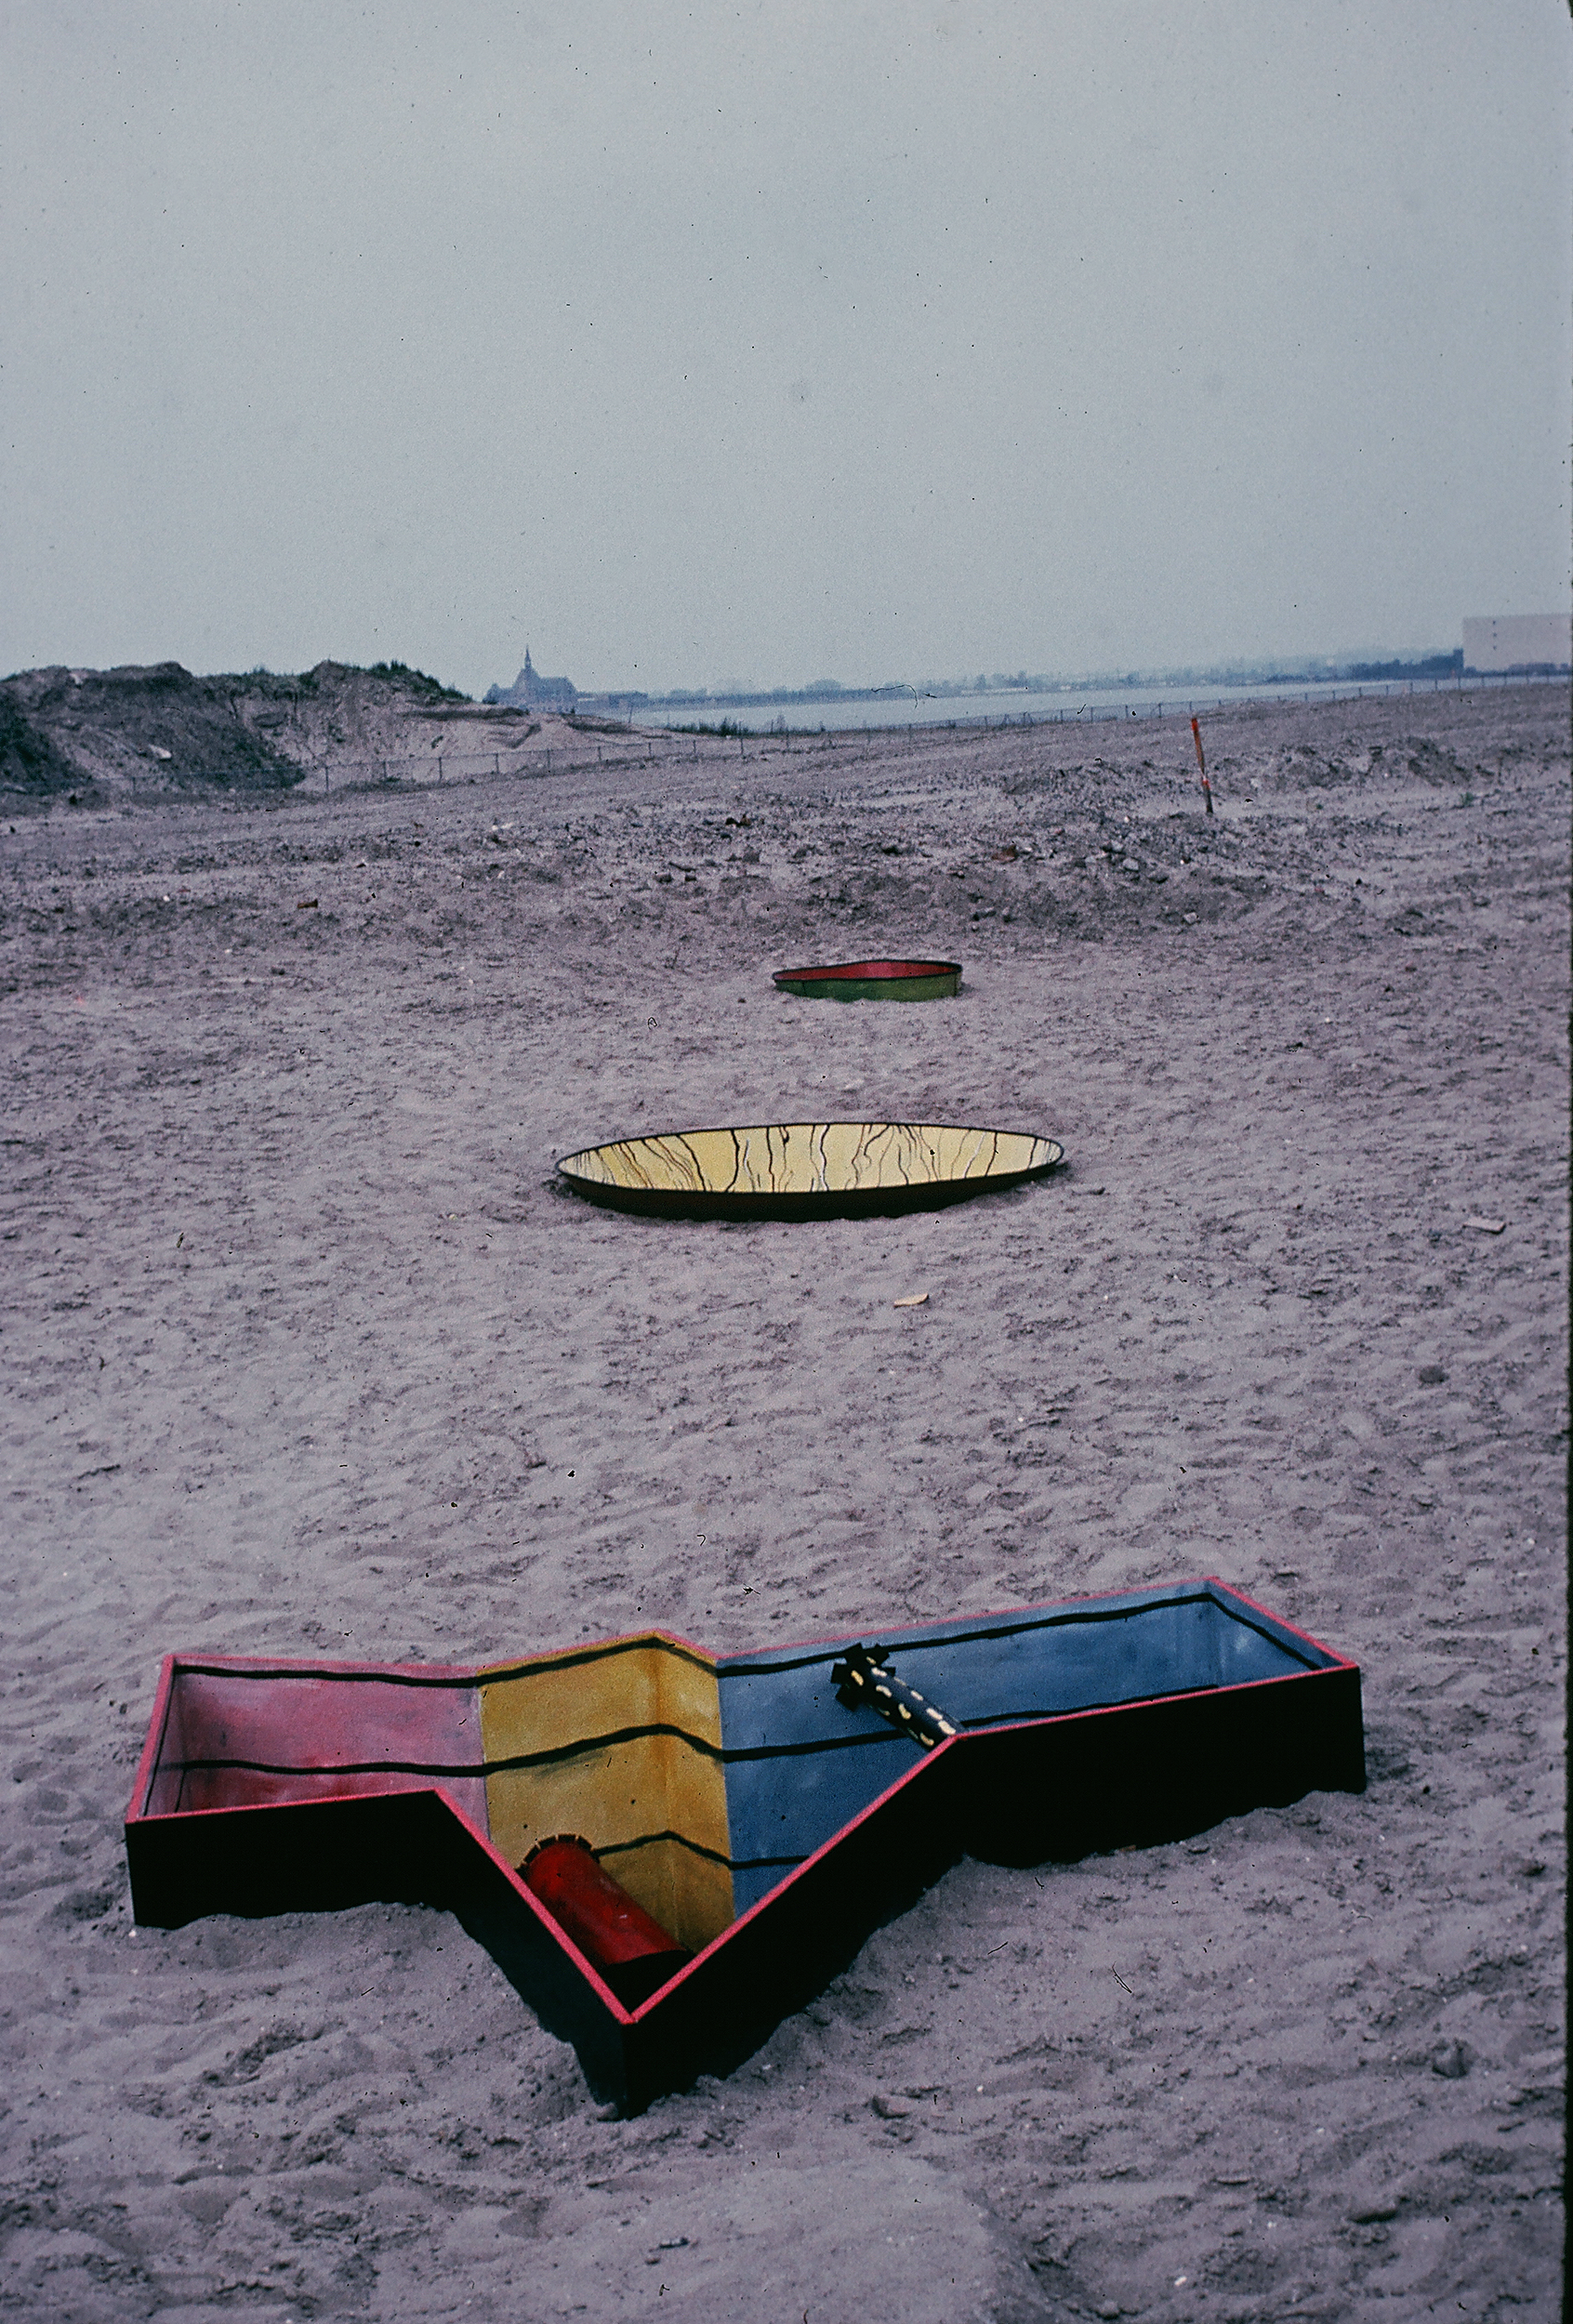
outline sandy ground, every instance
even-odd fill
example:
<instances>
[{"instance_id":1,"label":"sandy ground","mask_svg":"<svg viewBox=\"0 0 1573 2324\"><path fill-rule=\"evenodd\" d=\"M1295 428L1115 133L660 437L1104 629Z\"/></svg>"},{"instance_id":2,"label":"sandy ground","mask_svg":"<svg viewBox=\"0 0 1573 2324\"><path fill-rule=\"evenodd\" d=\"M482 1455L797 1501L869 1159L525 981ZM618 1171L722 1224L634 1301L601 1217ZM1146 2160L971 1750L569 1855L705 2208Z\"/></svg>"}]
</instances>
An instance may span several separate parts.
<instances>
[{"instance_id":1,"label":"sandy ground","mask_svg":"<svg viewBox=\"0 0 1573 2324\"><path fill-rule=\"evenodd\" d=\"M951 736L428 789L1 816L6 1629L1 2308L52 2318L860 2318L1539 2317L1559 2313L1561 2151L1568 748L1566 694L1545 689L1220 716L1207 724L1221 812L1200 817L1184 724ZM170 1648L472 1660L661 1622L726 1649L1210 1572L1222 1574L1363 1664L1371 1788L1249 1816L1185 1844L1026 1872L963 1863L737 2073L617 2120L451 1919L404 1908L134 1930L119 1826L162 1653ZM620 1131L832 1113L985 1121L1062 1138L1068 1167L1046 1183L917 1221L733 1229L619 1219L552 1189L556 1155ZM961 997L911 1009L782 1001L771 968L891 950L961 957Z\"/></svg>"}]
</instances>

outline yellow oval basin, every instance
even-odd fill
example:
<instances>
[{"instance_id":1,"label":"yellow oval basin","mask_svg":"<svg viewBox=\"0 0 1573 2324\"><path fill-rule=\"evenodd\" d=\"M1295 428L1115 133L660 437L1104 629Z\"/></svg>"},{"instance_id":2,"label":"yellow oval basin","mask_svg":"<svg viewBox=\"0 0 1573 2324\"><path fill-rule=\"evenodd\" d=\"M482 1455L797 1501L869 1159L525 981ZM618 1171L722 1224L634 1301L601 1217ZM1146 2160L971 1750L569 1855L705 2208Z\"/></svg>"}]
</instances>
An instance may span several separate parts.
<instances>
[{"instance_id":1,"label":"yellow oval basin","mask_svg":"<svg viewBox=\"0 0 1573 2324\"><path fill-rule=\"evenodd\" d=\"M886 1122L782 1123L679 1131L613 1142L567 1155L557 1165L564 1182L575 1193L604 1206L650 1214L700 1218L792 1218L880 1215L943 1205L1042 1176L1063 1160L1063 1146L1043 1135L970 1127Z\"/></svg>"}]
</instances>

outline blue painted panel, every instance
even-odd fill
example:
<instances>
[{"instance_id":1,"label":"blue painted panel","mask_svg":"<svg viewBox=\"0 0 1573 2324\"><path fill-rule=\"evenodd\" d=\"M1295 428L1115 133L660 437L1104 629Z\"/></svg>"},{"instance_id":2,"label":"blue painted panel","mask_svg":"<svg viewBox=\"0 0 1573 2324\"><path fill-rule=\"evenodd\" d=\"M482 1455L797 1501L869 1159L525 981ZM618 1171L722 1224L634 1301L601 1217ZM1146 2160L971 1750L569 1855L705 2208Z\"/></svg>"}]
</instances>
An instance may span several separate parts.
<instances>
[{"instance_id":1,"label":"blue painted panel","mask_svg":"<svg viewBox=\"0 0 1573 2324\"><path fill-rule=\"evenodd\" d=\"M962 1620L878 1632L903 1676L960 1726L989 1724L1281 1676L1330 1665L1333 1658L1223 1592L1192 1589L1104 1598L1084 1608L1025 1610L994 1623ZM848 1638L777 1663L742 1656L720 1662L719 1675L734 1893L740 1911L776 1883L791 1860L811 1854L867 1806L919 1756L916 1747L870 1710L840 1707L830 1681L831 1664L856 1638Z\"/></svg>"},{"instance_id":2,"label":"blue painted panel","mask_svg":"<svg viewBox=\"0 0 1573 2324\"><path fill-rule=\"evenodd\" d=\"M780 1881L793 1863L831 1839L913 1765L920 1755L910 1741L880 1723L883 1731L861 1737L854 1748L728 1764L726 1781L735 1910L742 1912ZM864 1723L853 1713L840 1712L850 1727L861 1728Z\"/></svg>"}]
</instances>

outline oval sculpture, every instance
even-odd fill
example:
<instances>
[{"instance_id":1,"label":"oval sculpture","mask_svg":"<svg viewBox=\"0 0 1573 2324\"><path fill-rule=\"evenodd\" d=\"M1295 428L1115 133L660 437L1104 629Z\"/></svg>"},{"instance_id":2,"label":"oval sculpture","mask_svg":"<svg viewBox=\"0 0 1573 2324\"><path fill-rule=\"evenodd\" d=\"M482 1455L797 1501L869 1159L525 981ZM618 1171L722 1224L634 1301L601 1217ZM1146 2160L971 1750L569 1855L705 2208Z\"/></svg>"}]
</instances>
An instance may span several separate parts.
<instances>
[{"instance_id":1,"label":"oval sculpture","mask_svg":"<svg viewBox=\"0 0 1573 2324\"><path fill-rule=\"evenodd\" d=\"M557 1167L571 1190L601 1205L641 1213L689 1218L794 1219L889 1215L944 1205L1042 1176L1063 1160L1063 1146L1041 1135L967 1127L887 1122L783 1123L670 1132L609 1142L565 1156Z\"/></svg>"},{"instance_id":2,"label":"oval sculpture","mask_svg":"<svg viewBox=\"0 0 1573 2324\"><path fill-rule=\"evenodd\" d=\"M961 972L960 963L939 960L867 960L775 971L773 980L779 990L796 997L843 1000L874 999L918 1001L955 996L958 988Z\"/></svg>"}]
</instances>

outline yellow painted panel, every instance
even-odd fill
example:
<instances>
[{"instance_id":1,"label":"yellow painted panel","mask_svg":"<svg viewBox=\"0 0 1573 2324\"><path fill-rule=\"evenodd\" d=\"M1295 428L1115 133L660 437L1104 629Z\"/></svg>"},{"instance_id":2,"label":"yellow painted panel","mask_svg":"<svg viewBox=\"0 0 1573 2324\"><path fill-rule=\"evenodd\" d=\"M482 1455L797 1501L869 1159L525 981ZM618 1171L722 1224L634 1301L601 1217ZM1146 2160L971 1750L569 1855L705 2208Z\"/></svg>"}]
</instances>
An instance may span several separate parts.
<instances>
[{"instance_id":1,"label":"yellow painted panel","mask_svg":"<svg viewBox=\"0 0 1573 2324\"><path fill-rule=\"evenodd\" d=\"M672 1840L662 1840L610 1855L604 1868L663 1926L690 1949L698 1950L729 1925L734 1917L731 1875L728 1868Z\"/></svg>"},{"instance_id":2,"label":"yellow painted panel","mask_svg":"<svg viewBox=\"0 0 1573 2324\"><path fill-rule=\"evenodd\" d=\"M536 1663L496 1666L481 1671L484 1750L488 1760L555 1749L588 1736L660 1722L676 1724L719 1750L720 1740L719 1690L714 1667L658 1638L632 1640L582 1658L543 1657Z\"/></svg>"},{"instance_id":3,"label":"yellow painted panel","mask_svg":"<svg viewBox=\"0 0 1573 2324\"><path fill-rule=\"evenodd\" d=\"M720 1762L695 1744L720 1749L719 1692L714 1670L653 1638L566 1665L550 1659L481 1682L482 1727L492 1839L508 1860L517 1865L539 1841L559 1832L577 1832L598 1851L645 1842L615 1855L607 1868L678 1941L697 1949L733 1919L724 1775ZM565 1751L543 1764L496 1769L496 1761ZM596 1738L650 1727L677 1727L680 1734L640 1733L597 1746ZM689 1847L658 1836L677 1834Z\"/></svg>"}]
</instances>

